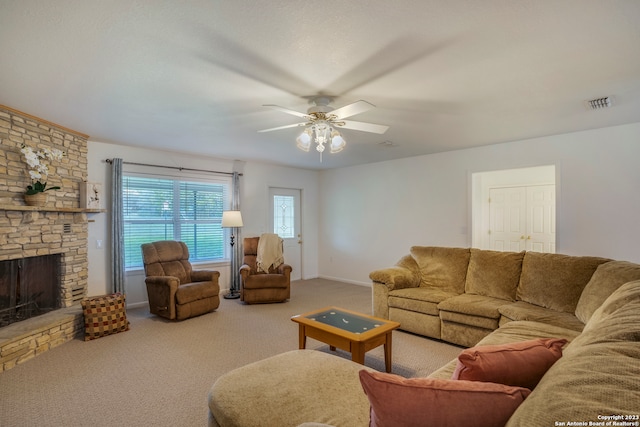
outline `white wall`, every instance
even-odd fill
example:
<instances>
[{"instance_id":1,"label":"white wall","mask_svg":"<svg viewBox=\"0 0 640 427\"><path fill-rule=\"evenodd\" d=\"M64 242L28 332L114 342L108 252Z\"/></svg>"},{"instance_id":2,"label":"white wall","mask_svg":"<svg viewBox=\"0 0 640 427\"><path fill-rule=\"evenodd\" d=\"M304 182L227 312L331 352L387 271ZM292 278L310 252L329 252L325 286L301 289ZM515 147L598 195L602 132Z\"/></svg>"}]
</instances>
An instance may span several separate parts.
<instances>
[{"instance_id":1,"label":"white wall","mask_svg":"<svg viewBox=\"0 0 640 427\"><path fill-rule=\"evenodd\" d=\"M301 189L302 195L302 208L305 220L303 226L305 237L304 263L305 267L305 278L318 277L317 252L318 243L317 224L318 184L318 172L251 162L247 163L201 156L196 156L164 151L137 148L93 141L88 141L88 181L102 182L107 202L110 194L110 166L104 160L116 157L122 158L126 162L131 162L227 172L237 171L243 173L241 180L241 207L244 225L241 231L241 236L253 236L268 230L268 187L273 186ZM89 223L89 247L88 251L89 265L89 279L88 295L93 296L111 292L109 213L101 213L90 216L95 222ZM147 298L143 271L126 273L127 300L129 305L145 304ZM221 272L220 285L224 294L229 288L229 262L209 265ZM102 248L96 247L99 240L103 241Z\"/></svg>"},{"instance_id":2,"label":"white wall","mask_svg":"<svg viewBox=\"0 0 640 427\"><path fill-rule=\"evenodd\" d=\"M320 276L369 285L368 273L373 270L391 266L414 245L471 246L471 175L476 172L556 164L558 176L557 235L557 252L572 255L590 255L640 262L640 228L638 220L640 209L640 123L547 137L327 171L321 173L319 262Z\"/></svg>"}]
</instances>

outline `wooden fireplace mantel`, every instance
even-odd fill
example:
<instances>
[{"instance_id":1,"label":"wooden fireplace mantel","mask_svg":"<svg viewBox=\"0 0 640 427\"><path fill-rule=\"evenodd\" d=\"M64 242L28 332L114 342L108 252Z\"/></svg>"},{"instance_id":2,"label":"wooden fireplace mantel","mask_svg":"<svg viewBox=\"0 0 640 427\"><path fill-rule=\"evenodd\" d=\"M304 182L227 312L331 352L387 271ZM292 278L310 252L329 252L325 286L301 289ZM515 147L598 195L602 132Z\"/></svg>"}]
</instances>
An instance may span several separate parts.
<instances>
[{"instance_id":1,"label":"wooden fireplace mantel","mask_svg":"<svg viewBox=\"0 0 640 427\"><path fill-rule=\"evenodd\" d=\"M54 212L79 213L99 213L106 212L106 209L97 209L75 208L53 207L49 207L45 206L41 207L35 206L5 205L0 205L0 211L31 211Z\"/></svg>"}]
</instances>

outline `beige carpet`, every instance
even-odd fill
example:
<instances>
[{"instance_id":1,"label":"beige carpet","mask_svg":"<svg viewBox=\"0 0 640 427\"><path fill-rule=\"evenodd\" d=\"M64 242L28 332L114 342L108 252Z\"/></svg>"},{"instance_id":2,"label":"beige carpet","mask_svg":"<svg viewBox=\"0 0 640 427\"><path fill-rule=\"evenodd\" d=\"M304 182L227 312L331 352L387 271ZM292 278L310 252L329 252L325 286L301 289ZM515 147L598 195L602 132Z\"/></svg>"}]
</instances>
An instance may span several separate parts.
<instances>
[{"instance_id":1,"label":"beige carpet","mask_svg":"<svg viewBox=\"0 0 640 427\"><path fill-rule=\"evenodd\" d=\"M331 305L371 314L371 289L366 287L319 279L292 282L292 297L288 303L246 306L238 300L222 300L217 312L175 323L150 315L147 308L129 309L128 316L132 326L130 331L88 342L78 339L51 350L23 364L0 374L0 426L205 426L208 412L207 393L217 377L235 368L298 347L298 326L289 319L293 315ZM461 348L395 330L393 346L393 372L408 377L424 376L456 357ZM384 371L384 354L380 347L367 353L365 365ZM307 348L330 352L327 346L309 338ZM347 352L337 351L339 357L351 358Z\"/></svg>"}]
</instances>

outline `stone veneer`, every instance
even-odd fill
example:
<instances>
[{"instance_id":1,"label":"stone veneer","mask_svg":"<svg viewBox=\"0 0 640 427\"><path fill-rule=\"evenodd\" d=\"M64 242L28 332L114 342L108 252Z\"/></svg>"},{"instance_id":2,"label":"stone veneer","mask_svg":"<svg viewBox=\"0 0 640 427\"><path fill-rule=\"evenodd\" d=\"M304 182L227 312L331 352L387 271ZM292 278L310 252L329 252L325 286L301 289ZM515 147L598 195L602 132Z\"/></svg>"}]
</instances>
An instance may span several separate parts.
<instances>
[{"instance_id":1,"label":"stone veneer","mask_svg":"<svg viewBox=\"0 0 640 427\"><path fill-rule=\"evenodd\" d=\"M62 254L60 299L62 308L38 317L15 323L0 329L0 372L10 368L71 339L83 332L83 321L80 302L87 293L88 275L88 224L87 213L79 208L79 185L87 176L87 142L88 136L4 106L0 107L0 261L40 255ZM60 190L48 191L49 199L45 208L26 208L23 198L26 187L31 183L26 163L20 149L23 143L35 150L46 147L62 150L66 155L60 162L46 161L49 168L48 186L61 186Z\"/></svg>"}]
</instances>

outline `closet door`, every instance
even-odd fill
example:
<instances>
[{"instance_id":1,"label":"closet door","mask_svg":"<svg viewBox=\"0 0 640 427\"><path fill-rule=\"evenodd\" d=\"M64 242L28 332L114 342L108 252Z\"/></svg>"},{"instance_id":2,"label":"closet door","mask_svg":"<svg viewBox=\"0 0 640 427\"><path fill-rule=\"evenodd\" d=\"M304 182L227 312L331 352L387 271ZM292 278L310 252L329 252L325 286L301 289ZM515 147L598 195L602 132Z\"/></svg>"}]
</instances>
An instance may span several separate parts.
<instances>
[{"instance_id":1,"label":"closet door","mask_svg":"<svg viewBox=\"0 0 640 427\"><path fill-rule=\"evenodd\" d=\"M489 235L490 249L501 251L520 251L524 250L547 253L555 253L555 185L541 185L539 186L506 187L490 189L489 210L490 224Z\"/></svg>"},{"instance_id":2,"label":"closet door","mask_svg":"<svg viewBox=\"0 0 640 427\"><path fill-rule=\"evenodd\" d=\"M526 249L531 251L547 253L555 253L555 234L556 230L555 223L555 185L547 185L543 186L537 186L527 187L527 220Z\"/></svg>"},{"instance_id":3,"label":"closet door","mask_svg":"<svg viewBox=\"0 0 640 427\"><path fill-rule=\"evenodd\" d=\"M506 187L490 189L489 210L490 224L489 235L490 249L500 251L513 251L518 252L524 250L526 241L525 237L527 224L526 205L526 187Z\"/></svg>"}]
</instances>

